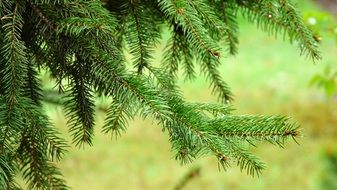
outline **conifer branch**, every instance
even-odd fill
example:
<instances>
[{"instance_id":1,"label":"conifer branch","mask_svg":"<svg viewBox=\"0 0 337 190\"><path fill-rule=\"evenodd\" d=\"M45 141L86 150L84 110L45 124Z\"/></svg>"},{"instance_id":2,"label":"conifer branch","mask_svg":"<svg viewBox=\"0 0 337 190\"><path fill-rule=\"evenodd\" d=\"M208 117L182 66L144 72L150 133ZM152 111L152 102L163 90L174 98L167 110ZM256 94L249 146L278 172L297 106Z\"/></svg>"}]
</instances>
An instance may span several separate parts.
<instances>
[{"instance_id":1,"label":"conifer branch","mask_svg":"<svg viewBox=\"0 0 337 190\"><path fill-rule=\"evenodd\" d=\"M23 87L24 89L23 93L25 97L29 97L30 99L35 105L40 106L41 106L42 93L41 95L41 93L42 91L40 87L41 85L40 81L37 76L38 74L32 64L34 64L31 62L27 64L27 72L25 78L25 82ZM30 61L32 61L32 57L30 57Z\"/></svg>"},{"instance_id":2,"label":"conifer branch","mask_svg":"<svg viewBox=\"0 0 337 190\"><path fill-rule=\"evenodd\" d=\"M170 94L170 98L168 101L171 108L172 113L174 113L171 120L161 122L166 125L163 126L169 131L170 136L170 140L172 144L172 148L176 151L176 156L175 158L185 164L192 161L197 157L202 154L210 151L218 157L221 155L224 157L222 152L225 151L214 143L219 139L210 140L211 136L207 132L194 126L203 126L203 125L207 119L207 116L197 110L202 110L196 108L196 104L187 103L183 101L179 94L178 87L164 79L168 78L161 72L154 68L149 69L158 81L163 90L165 94ZM227 160L221 159L219 161L223 166L228 165ZM223 112L224 107L220 108L218 107L214 109L218 111L220 110ZM211 109L209 105L204 105L204 109L200 107L203 110L208 108ZM216 106L210 106L214 108Z\"/></svg>"},{"instance_id":3,"label":"conifer branch","mask_svg":"<svg viewBox=\"0 0 337 190\"><path fill-rule=\"evenodd\" d=\"M114 28L111 27L110 24L104 23L104 20L100 19L85 18L77 17L70 17L72 18L67 18L62 20L61 22L57 24L58 29L56 30L60 33L62 33L67 36L68 35L80 36L82 34L87 35L88 32L92 32L97 35L101 35L104 34L107 36L109 36L114 33Z\"/></svg>"},{"instance_id":4,"label":"conifer branch","mask_svg":"<svg viewBox=\"0 0 337 190\"><path fill-rule=\"evenodd\" d=\"M320 53L317 49L318 43L314 40L314 36L312 32L306 27L302 20L300 15L291 3L287 0L280 0L280 5L281 5L280 9L282 14L284 15L283 18L287 17L288 18L282 21L287 22L288 22L288 26L284 23L283 25L286 25L289 32L290 37L291 39L294 37L291 37L292 33L296 34L298 36L293 38L296 39L296 38L300 40L300 44L299 45L301 53L306 53L310 56L312 60L317 60L321 59Z\"/></svg>"},{"instance_id":5,"label":"conifer branch","mask_svg":"<svg viewBox=\"0 0 337 190\"><path fill-rule=\"evenodd\" d=\"M21 171L23 171L23 177L30 182L28 186L31 189L68 189L64 182L60 177L59 179L60 174L57 169L53 164L48 161L48 158L46 158L45 147L38 144L39 136L38 130L37 132L32 125L31 131L25 134L18 150L20 153L19 157L22 164Z\"/></svg>"},{"instance_id":6,"label":"conifer branch","mask_svg":"<svg viewBox=\"0 0 337 190\"><path fill-rule=\"evenodd\" d=\"M25 67L25 63L27 62L25 48L24 43L20 39L20 34L22 29L23 22L20 11L20 8L18 4L14 4L14 10L1 18L3 23L3 27L5 34L3 42L4 44L1 49L5 63L4 70L1 71L3 78L4 88L9 108L10 110L17 104L21 89L20 85L22 85L23 81L23 74Z\"/></svg>"},{"instance_id":7,"label":"conifer branch","mask_svg":"<svg viewBox=\"0 0 337 190\"><path fill-rule=\"evenodd\" d=\"M249 0L151 0L143 1L105 0L83 1L49 0L7 1L0 0L0 177L0 186L9 189L20 189L14 178L21 172L30 189L68 189L54 161L59 161L66 150L67 144L59 135L42 111L43 89L39 79L40 69L48 72L55 82L61 94L67 96L64 105L69 122L69 130L76 145L91 144L94 130L94 93L112 99L102 132L117 136L127 129L128 121L139 115L145 118L151 116L167 131L177 160L185 164L201 156L212 155L218 159L218 165L226 169L234 159L241 169L252 175L259 175L264 166L245 146L260 141L266 141L283 147L286 139L299 137L298 127L283 116L233 116L230 107L224 103L232 99L232 95L227 85L223 80L218 69L220 53L220 40L224 40L229 54L237 53L238 36L237 13L242 12L247 19L256 22L258 26L274 35L281 33L288 35L291 42L299 42L301 51L316 60L320 57L310 30L304 26L303 22L294 6L286 0ZM201 71L211 83L212 92L218 94L223 104L186 102L176 83L180 66L186 78L191 79L195 77L195 61L201 65ZM171 29L170 39L164 52L163 65L159 68L154 67L152 51L160 38L161 30L165 25ZM137 72L127 66L125 52L130 51Z\"/></svg>"},{"instance_id":8,"label":"conifer branch","mask_svg":"<svg viewBox=\"0 0 337 190\"><path fill-rule=\"evenodd\" d=\"M22 93L22 85L24 81L25 66L27 62L26 53L26 48L20 38L23 24L22 15L22 6L18 4L7 3L7 8L8 12L1 18L1 22L4 35L1 44L1 50L0 57L4 58L1 62L2 66L1 65L0 77L2 81L3 89L2 96L0 96L1 105L0 106L0 124L1 128L0 132L0 154L11 155L15 150L15 142L19 137L19 133L22 128L23 120L21 117L22 106L23 102ZM12 182L6 181L7 185Z\"/></svg>"},{"instance_id":9,"label":"conifer branch","mask_svg":"<svg viewBox=\"0 0 337 190\"><path fill-rule=\"evenodd\" d=\"M11 3L13 2L5 0L0 0L0 17L1 19L4 15L5 16L6 13L10 11Z\"/></svg>"},{"instance_id":10,"label":"conifer branch","mask_svg":"<svg viewBox=\"0 0 337 190\"><path fill-rule=\"evenodd\" d=\"M301 53L307 53L313 61L320 59L320 54L317 48L317 43L314 39L312 32L306 27L302 20L300 16L291 3L286 0L279 0L276 2L266 2L258 0L250 1L241 0L237 0L239 7L241 7L243 11L242 12L246 17L253 21L256 21L258 26L270 33L276 35L283 31L279 29L283 29L284 39L287 34L290 38L290 42L293 42L295 39L299 41L299 46Z\"/></svg>"},{"instance_id":11,"label":"conifer branch","mask_svg":"<svg viewBox=\"0 0 337 190\"><path fill-rule=\"evenodd\" d=\"M225 31L226 36L225 38L228 49L229 54L233 55L237 54L238 36L237 37L238 31L238 24L236 21L235 12L234 7L232 7L229 5L231 4L224 1L221 1L220 5L218 4L217 4L221 11L221 17L226 24Z\"/></svg>"},{"instance_id":12,"label":"conifer branch","mask_svg":"<svg viewBox=\"0 0 337 190\"><path fill-rule=\"evenodd\" d=\"M207 52L213 55L218 54L218 50L220 49L216 43L207 35L206 29L202 26L202 22L196 13L197 11L192 7L181 0L173 0L169 1L160 1L159 6L164 13L177 24L182 27L187 39L189 39L190 43L200 52ZM187 18L186 13L188 16Z\"/></svg>"},{"instance_id":13,"label":"conifer branch","mask_svg":"<svg viewBox=\"0 0 337 190\"><path fill-rule=\"evenodd\" d=\"M22 132L19 146L16 152L16 156L20 165L20 170L23 171L23 176L29 183L28 187L31 189L67 189L64 180L59 177L63 175L61 175L58 170L50 161L55 159L59 160L62 156L64 154L66 145L63 139L56 136L57 132L52 129L48 129L49 123L47 118L37 109L36 105L32 104L29 108L24 111L22 116L26 118L29 122L29 126Z\"/></svg>"},{"instance_id":14,"label":"conifer branch","mask_svg":"<svg viewBox=\"0 0 337 190\"><path fill-rule=\"evenodd\" d=\"M289 122L287 118L280 116L224 116L210 121L208 126L213 126L215 133L226 138L230 138L237 139L247 140L251 142L250 140L266 141L283 146L285 139L291 137L291 138L298 137L300 133L297 126Z\"/></svg>"},{"instance_id":15,"label":"conifer branch","mask_svg":"<svg viewBox=\"0 0 337 190\"><path fill-rule=\"evenodd\" d=\"M189 44L184 36L183 31L177 24L172 23L173 31L164 51L163 61L163 65L171 75L175 78L177 77L177 73L179 68L179 63L181 64L184 70L184 74L186 79L190 79L191 80L195 78L195 74L193 60L194 62L194 57L193 53Z\"/></svg>"},{"instance_id":16,"label":"conifer branch","mask_svg":"<svg viewBox=\"0 0 337 190\"><path fill-rule=\"evenodd\" d=\"M51 20L47 18L39 8L32 0L28 0L29 4L36 15L38 15L38 17L40 17L43 22L47 25L49 29L54 30L56 29L55 24L50 21Z\"/></svg>"},{"instance_id":17,"label":"conifer branch","mask_svg":"<svg viewBox=\"0 0 337 190\"><path fill-rule=\"evenodd\" d=\"M230 139L226 139L223 141L225 141L227 145L230 150L231 154L236 160L238 166L240 167L241 171L246 170L247 174L251 175L252 176L259 176L265 167L264 163L262 162L255 156L247 150L238 145L236 142Z\"/></svg>"},{"instance_id":18,"label":"conifer branch","mask_svg":"<svg viewBox=\"0 0 337 190\"><path fill-rule=\"evenodd\" d=\"M199 156L207 153L211 153L218 158L219 165L226 169L229 165L230 158L235 159L242 170L246 170L248 174L258 176L264 168L264 164L246 150L237 144L237 141L245 141L252 143L251 136L255 136L255 140L265 140L283 147L284 139L290 136L292 137L299 134L296 127L288 122L286 118L282 117L267 117L251 116L246 118L242 116L242 120L239 119L241 116L230 116L230 110L228 106L223 105L201 104L186 103L179 97L177 89L169 83L164 80L166 77L159 71L153 68L149 68L151 72L159 82L166 94L170 94L171 99L168 101L172 112L171 120L162 122L169 133L172 146L176 153L176 159L180 160L184 164L192 161ZM256 126L265 126L260 129L268 132L262 134L256 129L249 126L254 123L260 123ZM229 130L234 130L236 134L230 134L227 136L224 134L227 128L227 123ZM237 131L235 123L227 121L235 117L232 121L237 121L240 126ZM205 114L203 111L209 112L215 116L214 120ZM254 131L255 135L249 134L249 130ZM277 139L276 135L283 136ZM274 133L270 132L272 129ZM242 130L240 134L241 127Z\"/></svg>"},{"instance_id":19,"label":"conifer branch","mask_svg":"<svg viewBox=\"0 0 337 190\"><path fill-rule=\"evenodd\" d=\"M16 163L15 164L14 160L10 160L10 156L9 155L1 154L0 157L0 184L3 189L19 190L23 189L15 182L15 174L17 173L18 169Z\"/></svg>"},{"instance_id":20,"label":"conifer branch","mask_svg":"<svg viewBox=\"0 0 337 190\"><path fill-rule=\"evenodd\" d=\"M153 14L157 14L155 9L150 10L150 6L155 6L148 2L140 4L138 1L132 1L127 4L130 20L123 24L127 25L126 26L125 31L126 35L125 39L128 44L129 49L130 47L130 52L133 56L133 64L139 74L143 72L144 68L147 68L150 64L151 59L153 59L152 55L155 44L160 37L161 28L157 18L154 17Z\"/></svg>"},{"instance_id":21,"label":"conifer branch","mask_svg":"<svg viewBox=\"0 0 337 190\"><path fill-rule=\"evenodd\" d=\"M111 104L109 108L109 112L107 113L107 117L102 131L105 133L111 133L112 138L113 136L117 137L121 135L122 131L125 131L127 128L128 120L134 119L133 118L136 112L135 111L132 107L128 101L129 100L123 99L121 102L121 99L116 97Z\"/></svg>"},{"instance_id":22,"label":"conifer branch","mask_svg":"<svg viewBox=\"0 0 337 190\"><path fill-rule=\"evenodd\" d=\"M162 60L163 66L171 76L171 77L176 78L177 76L178 71L179 67L179 63L181 58L181 53L180 55L181 49L179 46L179 41L181 44L181 41L179 37L179 33L177 32L173 32L170 37L164 51L163 62ZM178 27L173 27L176 28Z\"/></svg>"},{"instance_id":23,"label":"conifer branch","mask_svg":"<svg viewBox=\"0 0 337 190\"><path fill-rule=\"evenodd\" d=\"M128 32L130 33L127 39L131 39L129 40L128 40L131 47L131 53L132 53L137 57L133 58L135 59L134 63L137 68L138 73L141 74L144 68L148 66L149 59L151 59L150 53L147 47L148 46L150 45L146 38L146 36L145 32L148 32L142 25L146 23L141 23L139 22L143 19L138 17L143 16L141 12L144 12L144 8L146 12L146 9L143 7L139 7L143 10L136 10L135 2L131 0L130 7L131 13L134 20L134 25L136 33L137 31L136 37L136 41L133 36L132 31Z\"/></svg>"},{"instance_id":24,"label":"conifer branch","mask_svg":"<svg viewBox=\"0 0 337 190\"><path fill-rule=\"evenodd\" d=\"M85 143L92 145L92 141L94 122L94 107L93 96L91 90L89 86L85 80L88 73L90 69L90 65L86 64L85 60L80 59L82 58L77 57L77 59L74 63L76 64L70 69L71 79L71 88L69 92L69 98L64 103L66 110L66 114L68 118L69 130L73 137L73 141L75 142L77 146L81 146Z\"/></svg>"},{"instance_id":25,"label":"conifer branch","mask_svg":"<svg viewBox=\"0 0 337 190\"><path fill-rule=\"evenodd\" d=\"M233 96L227 84L223 81L221 76L217 68L219 64L219 62L217 59L210 55L205 55L200 58L199 57L201 64L201 69L206 76L208 80L209 80L212 87L212 93L216 95L217 92L219 100L224 103L228 103L233 100Z\"/></svg>"},{"instance_id":26,"label":"conifer branch","mask_svg":"<svg viewBox=\"0 0 337 190\"><path fill-rule=\"evenodd\" d=\"M221 33L224 28L224 26L220 19L212 9L214 7L206 5L205 1L201 0L187 0L187 4L188 4L196 11L203 22L208 27L205 27L209 30L207 30L210 34L211 37L216 39L220 39L220 37Z\"/></svg>"},{"instance_id":27,"label":"conifer branch","mask_svg":"<svg viewBox=\"0 0 337 190\"><path fill-rule=\"evenodd\" d=\"M232 109L230 106L221 104L207 103L187 103L187 106L189 106L196 110L203 111L203 112L207 112L210 114L211 114L216 117L223 116L231 114Z\"/></svg>"},{"instance_id":28,"label":"conifer branch","mask_svg":"<svg viewBox=\"0 0 337 190\"><path fill-rule=\"evenodd\" d=\"M170 112L168 109L169 107L163 97L159 96L158 97L159 91L151 86L146 79L141 76L129 76L120 68L118 69L119 66L112 62L110 58L103 54L99 52L95 51L96 52L89 55L94 55L90 58L95 64L91 70L92 72L88 76L93 86L104 94L113 95L114 92L118 97L120 94L122 98L125 93L131 94L130 98L137 100L141 103L145 103L150 109L152 114L156 117L170 118ZM105 78L100 77L105 75ZM146 116L147 114L142 115Z\"/></svg>"}]
</instances>

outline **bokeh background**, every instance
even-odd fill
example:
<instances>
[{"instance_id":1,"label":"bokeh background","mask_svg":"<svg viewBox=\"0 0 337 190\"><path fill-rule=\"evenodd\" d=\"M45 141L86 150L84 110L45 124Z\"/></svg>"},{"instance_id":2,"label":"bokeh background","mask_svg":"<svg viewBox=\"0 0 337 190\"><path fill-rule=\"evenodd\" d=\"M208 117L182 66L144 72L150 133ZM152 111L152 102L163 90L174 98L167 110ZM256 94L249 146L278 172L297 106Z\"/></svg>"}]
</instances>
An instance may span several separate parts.
<instances>
[{"instance_id":1,"label":"bokeh background","mask_svg":"<svg viewBox=\"0 0 337 190\"><path fill-rule=\"evenodd\" d=\"M267 167L259 178L254 178L239 170L235 165L225 172L218 170L217 161L213 158L200 158L192 164L181 165L175 160L171 151L167 133L163 133L160 128L150 120L136 119L130 122L127 132L117 139L112 138L108 135L104 135L101 130L105 115L105 109L108 105L108 100L102 99L97 99L96 126L93 147L87 146L83 149L78 149L70 144L71 140L66 127L66 120L62 108L53 104L45 104L45 109L70 145L69 152L59 164L68 183L74 190L83 190L138 189L142 190L153 189L206 189L214 190L221 189L262 189L275 190L279 189L308 190L320 189L324 190L337 189L337 98L336 91L337 81L335 71L337 71L337 24L334 15L337 11L337 0L325 1L321 5L309 0L297 0L297 5L301 10L308 25L312 27L319 42L323 59L315 63L301 55L295 43L291 45L281 37L277 39L258 29L255 25L240 18L240 37L239 54L234 57L223 57L220 69L223 77L229 85L235 95L233 106L236 114L277 114L288 115L295 122L299 123L303 129L303 138L299 139L299 145L293 141L289 141L284 149L279 148L269 144L260 144L251 150L266 163ZM201 75L194 81L184 81L183 76L179 82L187 101L216 102L216 97L212 96L206 79ZM163 31L163 40L157 46L154 57L156 63L160 63L160 56L165 44L168 34ZM47 74L41 76L47 90L53 86ZM132 58L126 53L127 58Z\"/></svg>"}]
</instances>

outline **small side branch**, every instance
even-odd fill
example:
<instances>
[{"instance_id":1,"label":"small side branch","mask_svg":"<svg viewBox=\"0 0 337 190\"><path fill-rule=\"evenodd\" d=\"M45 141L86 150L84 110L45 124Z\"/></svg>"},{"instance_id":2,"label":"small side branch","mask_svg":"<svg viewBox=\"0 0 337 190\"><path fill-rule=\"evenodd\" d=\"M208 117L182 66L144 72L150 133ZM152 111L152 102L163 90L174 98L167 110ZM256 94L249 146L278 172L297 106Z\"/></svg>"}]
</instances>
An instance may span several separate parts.
<instances>
[{"instance_id":1,"label":"small side branch","mask_svg":"<svg viewBox=\"0 0 337 190\"><path fill-rule=\"evenodd\" d=\"M32 9L35 13L36 14L46 23L49 29L56 30L56 28L55 24L50 21L43 13L32 1L33 0L29 0L28 2Z\"/></svg>"}]
</instances>

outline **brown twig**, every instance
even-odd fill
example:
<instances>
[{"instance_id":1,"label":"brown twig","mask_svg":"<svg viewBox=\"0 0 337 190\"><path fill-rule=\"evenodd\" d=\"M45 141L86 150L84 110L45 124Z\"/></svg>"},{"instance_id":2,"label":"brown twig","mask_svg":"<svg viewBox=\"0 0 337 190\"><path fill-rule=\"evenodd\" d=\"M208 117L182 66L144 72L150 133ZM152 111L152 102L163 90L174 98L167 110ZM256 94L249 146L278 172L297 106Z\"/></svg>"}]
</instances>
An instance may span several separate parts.
<instances>
[{"instance_id":1,"label":"brown twig","mask_svg":"<svg viewBox=\"0 0 337 190\"><path fill-rule=\"evenodd\" d=\"M47 24L48 28L53 29L51 30L55 30L56 28L56 26L46 17L38 7L38 6L35 5L32 1L32 0L27 1L29 2L29 4L35 13Z\"/></svg>"}]
</instances>

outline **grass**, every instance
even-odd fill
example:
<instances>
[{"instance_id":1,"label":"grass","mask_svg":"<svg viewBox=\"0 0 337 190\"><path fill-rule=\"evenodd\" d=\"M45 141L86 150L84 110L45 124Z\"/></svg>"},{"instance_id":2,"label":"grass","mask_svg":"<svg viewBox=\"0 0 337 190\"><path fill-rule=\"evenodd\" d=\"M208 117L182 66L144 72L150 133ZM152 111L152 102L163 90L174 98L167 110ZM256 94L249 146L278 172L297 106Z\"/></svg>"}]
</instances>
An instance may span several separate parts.
<instances>
[{"instance_id":1,"label":"grass","mask_svg":"<svg viewBox=\"0 0 337 190\"><path fill-rule=\"evenodd\" d=\"M323 92L308 87L308 82L313 74L323 69L325 65L335 63L336 44L324 40L321 49L324 59L315 64L301 56L295 45L290 45L280 39L276 40L265 33L257 30L255 26L243 21L240 26L241 31L239 52L237 56L224 58L220 69L223 77L231 87L235 95L234 106L237 114L284 114L292 117L294 121L300 123L305 134L298 145L294 142L289 142L284 150L268 144L262 144L252 150L267 163L267 168L259 178L253 178L241 172L234 166L226 172L218 172L216 160L212 158L202 158L189 165L182 166L175 160L171 152L167 134L161 132L161 128L153 124L151 120L145 120L137 119L131 122L128 131L118 139L110 139L110 135L104 135L100 132L104 117L104 113L98 112L96 122L97 124L93 147L88 146L80 150L74 147L70 147L69 152L59 164L70 186L75 190L146 189L172 189L190 169L197 166L201 168L201 174L187 183L185 189L274 189L306 189L310 190L319 189L319 185L323 171L322 160L322 152L325 148L334 144L333 135L336 131L337 115L336 102L327 100ZM179 81L186 99L192 101L213 102L217 99L211 95L205 77L200 77L193 82ZM65 135L66 139L71 140L66 131L66 121L60 108L52 108L46 105L46 109L55 124ZM158 47L156 55L160 54L163 44Z\"/></svg>"}]
</instances>

